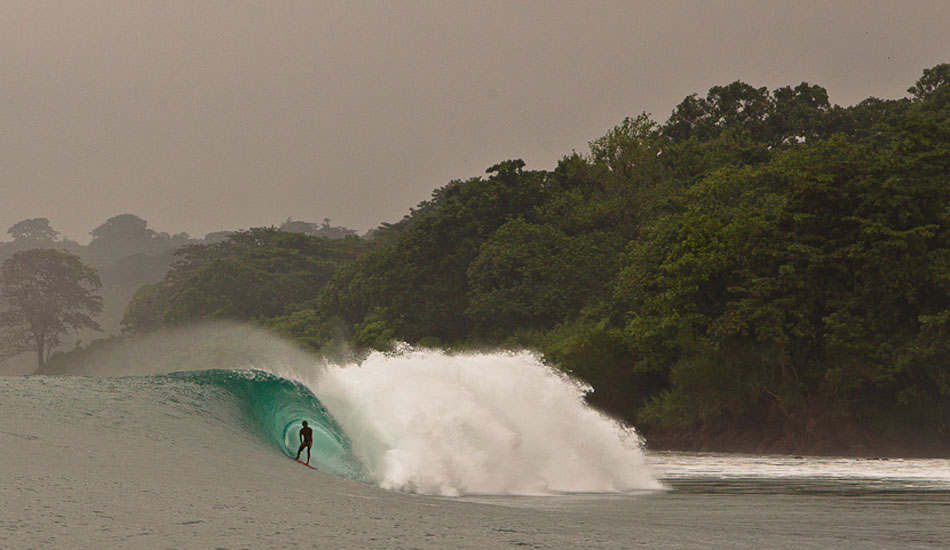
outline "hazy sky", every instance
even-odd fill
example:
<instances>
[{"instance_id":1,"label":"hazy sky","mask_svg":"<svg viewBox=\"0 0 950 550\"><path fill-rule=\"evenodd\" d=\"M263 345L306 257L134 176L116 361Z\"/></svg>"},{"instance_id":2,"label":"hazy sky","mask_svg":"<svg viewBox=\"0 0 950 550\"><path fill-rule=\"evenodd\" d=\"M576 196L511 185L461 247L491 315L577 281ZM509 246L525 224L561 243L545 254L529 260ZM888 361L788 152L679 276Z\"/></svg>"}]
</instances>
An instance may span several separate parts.
<instances>
[{"instance_id":1,"label":"hazy sky","mask_svg":"<svg viewBox=\"0 0 950 550\"><path fill-rule=\"evenodd\" d=\"M130 212L146 219L152 229L201 237L210 231L276 224L289 217L310 221L324 219L362 231L398 219L448 181L482 175L488 166L509 158L524 158L529 169L552 169L565 153L588 150L588 144L627 117L646 111L662 123L685 95L737 80L771 88L805 81L826 87L833 103L848 106L867 97L902 98L924 69L950 60L950 1L623 1L379 2L154 0L76 1L0 0L0 240L9 240L5 229L25 218L48 217L55 229L85 244L91 230L113 215Z\"/></svg>"}]
</instances>

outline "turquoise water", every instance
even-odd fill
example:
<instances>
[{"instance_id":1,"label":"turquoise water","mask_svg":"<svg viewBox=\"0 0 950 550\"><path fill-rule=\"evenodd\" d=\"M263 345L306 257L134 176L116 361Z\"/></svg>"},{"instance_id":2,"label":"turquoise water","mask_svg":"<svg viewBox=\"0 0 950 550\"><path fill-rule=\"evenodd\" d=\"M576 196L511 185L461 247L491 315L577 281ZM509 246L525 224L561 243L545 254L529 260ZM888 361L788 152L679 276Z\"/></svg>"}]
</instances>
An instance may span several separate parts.
<instances>
[{"instance_id":1,"label":"turquoise water","mask_svg":"<svg viewBox=\"0 0 950 550\"><path fill-rule=\"evenodd\" d=\"M313 430L314 443L311 452L310 464L323 471L342 477L359 481L367 480L365 469L357 458L353 456L349 440L333 417L308 388L299 383L259 370L239 371L215 369L202 371L178 372L151 377L155 384L161 384L166 381L178 381L209 388L207 396L229 397L234 399L238 407L247 419L246 427L286 456L293 458L299 446L299 431L304 420Z\"/></svg>"}]
</instances>

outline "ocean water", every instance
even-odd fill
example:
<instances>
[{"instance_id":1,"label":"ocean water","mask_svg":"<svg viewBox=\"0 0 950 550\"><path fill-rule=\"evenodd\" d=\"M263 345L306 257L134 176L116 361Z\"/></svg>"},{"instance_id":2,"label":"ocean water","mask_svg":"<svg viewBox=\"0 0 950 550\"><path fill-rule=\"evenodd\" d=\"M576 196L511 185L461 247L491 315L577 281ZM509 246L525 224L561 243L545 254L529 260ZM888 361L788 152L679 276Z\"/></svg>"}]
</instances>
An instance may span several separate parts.
<instances>
[{"instance_id":1,"label":"ocean water","mask_svg":"<svg viewBox=\"0 0 950 550\"><path fill-rule=\"evenodd\" d=\"M127 342L72 366L73 376L0 377L0 548L854 548L945 548L950 537L950 460L869 460L831 458L649 452L635 431L584 406L585 386L548 368L529 353L448 354L430 349L373 355L358 362L326 364L261 331L242 326L213 325L170 332ZM316 435L311 470L293 462L301 420L308 420Z\"/></svg>"}]
</instances>

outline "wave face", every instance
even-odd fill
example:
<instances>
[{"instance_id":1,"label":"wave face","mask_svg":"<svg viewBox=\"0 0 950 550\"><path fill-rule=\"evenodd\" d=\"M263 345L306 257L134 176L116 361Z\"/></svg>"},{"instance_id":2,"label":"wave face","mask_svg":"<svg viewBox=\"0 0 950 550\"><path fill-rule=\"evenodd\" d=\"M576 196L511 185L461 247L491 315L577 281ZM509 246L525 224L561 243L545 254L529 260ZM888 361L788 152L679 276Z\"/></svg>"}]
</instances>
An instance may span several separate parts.
<instances>
[{"instance_id":1,"label":"wave face","mask_svg":"<svg viewBox=\"0 0 950 550\"><path fill-rule=\"evenodd\" d=\"M299 431L302 426L302 420L306 420L313 431L313 444L310 463L323 471L349 479L366 480L367 476L360 463L350 452L350 444L338 424L316 397L305 387L299 383L258 370L236 371L214 370L179 372L155 377L161 379L174 380L225 391L235 398L238 406L259 434L269 443L289 457L294 457L299 446Z\"/></svg>"},{"instance_id":2,"label":"wave face","mask_svg":"<svg viewBox=\"0 0 950 550\"><path fill-rule=\"evenodd\" d=\"M531 353L488 353L455 355L436 350L406 350L392 354L375 353L362 361L330 365L263 331L246 326L216 324L172 331L126 342L85 358L69 369L72 373L110 377L134 375L149 383L191 388L208 407L225 398L228 407L240 409L242 421L274 450L292 458L297 452L300 423L306 419L314 430L313 466L335 475L374 484L391 490L451 496L470 494L539 494L623 492L663 488L645 463L637 433L587 406L583 398L589 387L545 365ZM202 422L207 411L196 411L189 421Z\"/></svg>"}]
</instances>

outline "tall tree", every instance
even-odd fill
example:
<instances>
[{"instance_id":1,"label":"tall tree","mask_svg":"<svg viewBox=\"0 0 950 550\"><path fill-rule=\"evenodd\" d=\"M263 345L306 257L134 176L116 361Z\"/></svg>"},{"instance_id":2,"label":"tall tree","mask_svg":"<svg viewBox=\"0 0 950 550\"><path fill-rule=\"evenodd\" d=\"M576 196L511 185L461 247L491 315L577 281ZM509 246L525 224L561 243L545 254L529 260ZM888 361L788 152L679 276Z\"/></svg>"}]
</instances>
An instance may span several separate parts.
<instances>
[{"instance_id":1,"label":"tall tree","mask_svg":"<svg viewBox=\"0 0 950 550\"><path fill-rule=\"evenodd\" d=\"M60 343L60 337L70 330L87 328L101 330L94 317L102 311L102 298L95 293L102 286L95 270L83 264L78 257L67 252L47 249L32 249L17 253L0 265L0 356L11 357L27 351L36 351L39 367L44 365L48 352Z\"/></svg>"},{"instance_id":2,"label":"tall tree","mask_svg":"<svg viewBox=\"0 0 950 550\"><path fill-rule=\"evenodd\" d=\"M942 63L923 71L923 75L916 83L916 84L907 90L910 93L918 100L923 100L935 92L941 89L946 90L949 83L950 85L950 64L946 63Z\"/></svg>"},{"instance_id":3,"label":"tall tree","mask_svg":"<svg viewBox=\"0 0 950 550\"><path fill-rule=\"evenodd\" d=\"M10 227L7 232L16 241L22 240L44 242L52 242L57 240L60 234L52 228L47 218L35 218L33 219L26 219L19 222Z\"/></svg>"}]
</instances>

